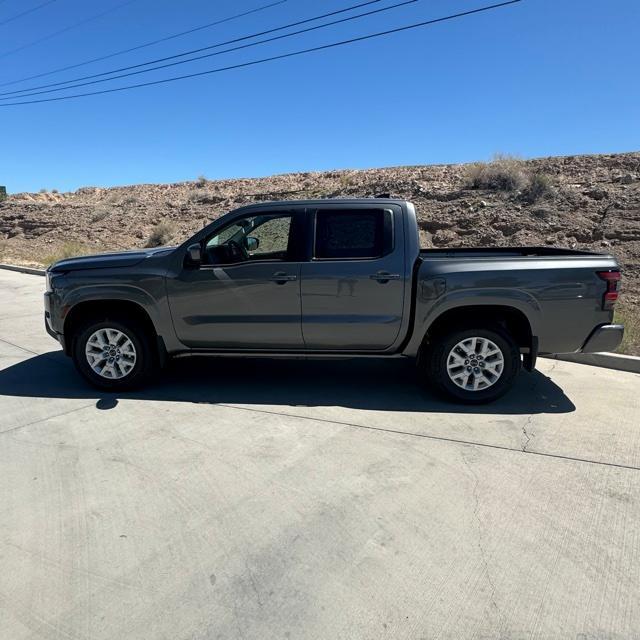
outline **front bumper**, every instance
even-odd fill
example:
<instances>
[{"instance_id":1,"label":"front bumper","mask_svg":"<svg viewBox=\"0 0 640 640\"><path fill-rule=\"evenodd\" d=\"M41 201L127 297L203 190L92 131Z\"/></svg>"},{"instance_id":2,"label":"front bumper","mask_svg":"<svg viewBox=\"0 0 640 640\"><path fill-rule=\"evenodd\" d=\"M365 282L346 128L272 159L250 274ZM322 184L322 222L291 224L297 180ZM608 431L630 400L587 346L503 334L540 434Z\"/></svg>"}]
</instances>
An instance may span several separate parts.
<instances>
[{"instance_id":1,"label":"front bumper","mask_svg":"<svg viewBox=\"0 0 640 640\"><path fill-rule=\"evenodd\" d=\"M608 324L596 328L589 337L580 351L584 353L609 352L614 352L622 342L624 332L624 326L619 324Z\"/></svg>"},{"instance_id":2,"label":"front bumper","mask_svg":"<svg viewBox=\"0 0 640 640\"><path fill-rule=\"evenodd\" d=\"M44 314L45 328L48 334L58 342L66 352L66 347L63 335L55 330L53 322L54 305L52 303L52 296L55 295L51 292L46 292L44 295Z\"/></svg>"}]
</instances>

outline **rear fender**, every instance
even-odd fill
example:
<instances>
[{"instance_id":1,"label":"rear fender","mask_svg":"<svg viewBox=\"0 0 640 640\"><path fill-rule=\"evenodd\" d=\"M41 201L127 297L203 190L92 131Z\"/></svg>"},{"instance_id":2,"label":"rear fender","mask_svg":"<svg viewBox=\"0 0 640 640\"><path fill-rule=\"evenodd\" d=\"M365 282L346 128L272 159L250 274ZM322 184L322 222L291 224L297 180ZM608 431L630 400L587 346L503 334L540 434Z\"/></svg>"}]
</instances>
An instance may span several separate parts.
<instances>
[{"instance_id":1,"label":"rear fender","mask_svg":"<svg viewBox=\"0 0 640 640\"><path fill-rule=\"evenodd\" d=\"M541 319L541 308L534 296L521 290L488 289L458 290L443 295L436 300L418 300L416 307L416 322L413 334L403 353L408 356L416 357L429 328L445 313L452 310L467 307L497 306L510 308L519 311L527 318L533 336L538 335ZM469 323L473 324L473 315L469 316Z\"/></svg>"}]
</instances>

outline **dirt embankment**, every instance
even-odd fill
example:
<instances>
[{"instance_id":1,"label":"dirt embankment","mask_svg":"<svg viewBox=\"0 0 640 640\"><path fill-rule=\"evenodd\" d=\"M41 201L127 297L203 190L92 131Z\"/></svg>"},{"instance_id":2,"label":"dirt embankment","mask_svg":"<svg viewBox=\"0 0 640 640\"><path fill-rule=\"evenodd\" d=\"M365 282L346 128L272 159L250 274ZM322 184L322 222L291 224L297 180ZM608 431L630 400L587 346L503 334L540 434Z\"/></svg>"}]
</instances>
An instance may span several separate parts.
<instances>
[{"instance_id":1,"label":"dirt embankment","mask_svg":"<svg viewBox=\"0 0 640 640\"><path fill-rule=\"evenodd\" d=\"M614 253L625 269L624 287L627 304L637 305L640 301L640 153L625 154L547 158L516 163L525 174L545 176L543 192L532 195L515 183L504 188L472 188L470 165L443 165L280 175L266 178L211 181L202 179L193 182L108 188L86 187L71 193L26 193L11 195L0 203L0 260L42 265L69 249L93 252L144 246L157 225L164 224L177 241L231 209L258 200L370 196L387 193L414 201L425 246L556 245Z\"/></svg>"}]
</instances>

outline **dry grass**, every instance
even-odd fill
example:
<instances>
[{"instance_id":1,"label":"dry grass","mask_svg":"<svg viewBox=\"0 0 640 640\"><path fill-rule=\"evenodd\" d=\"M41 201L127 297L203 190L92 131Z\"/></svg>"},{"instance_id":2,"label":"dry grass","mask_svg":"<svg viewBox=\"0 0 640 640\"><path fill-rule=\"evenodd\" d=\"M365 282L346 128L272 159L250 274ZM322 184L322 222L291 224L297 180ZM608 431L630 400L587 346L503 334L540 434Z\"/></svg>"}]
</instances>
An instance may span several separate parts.
<instances>
[{"instance_id":1,"label":"dry grass","mask_svg":"<svg viewBox=\"0 0 640 640\"><path fill-rule=\"evenodd\" d=\"M636 306L626 305L623 304L616 309L615 317L614 321L625 325L625 330L623 342L617 350L617 352L629 355L640 356L640 310Z\"/></svg>"},{"instance_id":2,"label":"dry grass","mask_svg":"<svg viewBox=\"0 0 640 640\"><path fill-rule=\"evenodd\" d=\"M468 188L510 192L520 192L522 199L529 203L534 203L541 199L552 195L554 190L551 178L544 173L532 171L523 160L515 156L503 155L496 155L490 163L475 163L467 167L465 184Z\"/></svg>"},{"instance_id":3,"label":"dry grass","mask_svg":"<svg viewBox=\"0 0 640 640\"><path fill-rule=\"evenodd\" d=\"M47 255L42 258L44 264L48 266L60 260L68 258L75 257L82 255L86 255L90 252L84 244L77 242L68 242L59 247L57 251L56 251L51 254Z\"/></svg>"},{"instance_id":4,"label":"dry grass","mask_svg":"<svg viewBox=\"0 0 640 640\"><path fill-rule=\"evenodd\" d=\"M176 230L170 223L160 223L155 226L150 235L145 246L150 248L157 247L169 244L175 236Z\"/></svg>"},{"instance_id":5,"label":"dry grass","mask_svg":"<svg viewBox=\"0 0 640 640\"><path fill-rule=\"evenodd\" d=\"M497 154L490 163L474 163L467 168L466 183L469 188L502 191L518 191L524 188L528 183L528 176L523 161L519 158L507 155Z\"/></svg>"},{"instance_id":6,"label":"dry grass","mask_svg":"<svg viewBox=\"0 0 640 640\"><path fill-rule=\"evenodd\" d=\"M111 213L111 209L103 206L97 206L94 212L90 218L90 222L93 224L100 222L107 218Z\"/></svg>"},{"instance_id":7,"label":"dry grass","mask_svg":"<svg viewBox=\"0 0 640 640\"><path fill-rule=\"evenodd\" d=\"M527 202L532 204L542 199L550 197L554 194L554 187L552 179L548 175L541 173L534 173L529 176L529 182L523 193L524 198Z\"/></svg>"}]
</instances>

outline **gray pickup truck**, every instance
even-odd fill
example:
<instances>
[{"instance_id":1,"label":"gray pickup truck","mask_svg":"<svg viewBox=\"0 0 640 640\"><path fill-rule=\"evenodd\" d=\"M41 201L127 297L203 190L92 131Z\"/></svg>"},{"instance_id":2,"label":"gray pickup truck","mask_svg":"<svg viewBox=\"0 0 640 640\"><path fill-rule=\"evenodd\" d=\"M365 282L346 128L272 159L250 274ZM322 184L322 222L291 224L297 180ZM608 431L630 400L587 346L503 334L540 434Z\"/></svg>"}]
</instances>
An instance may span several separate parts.
<instances>
[{"instance_id":1,"label":"gray pickup truck","mask_svg":"<svg viewBox=\"0 0 640 640\"><path fill-rule=\"evenodd\" d=\"M237 356L372 357L408 357L416 360L420 377L454 400L470 403L489 402L506 393L522 366L531 372L538 354L615 350L622 338L624 327L612 323L621 272L613 256L548 247L455 249L421 249L414 205L402 200L379 198L258 203L238 209L216 220L178 247L131 251L61 260L48 268L45 298L45 326L89 382L102 389L123 390L143 383L170 358L195 355Z\"/></svg>"}]
</instances>

